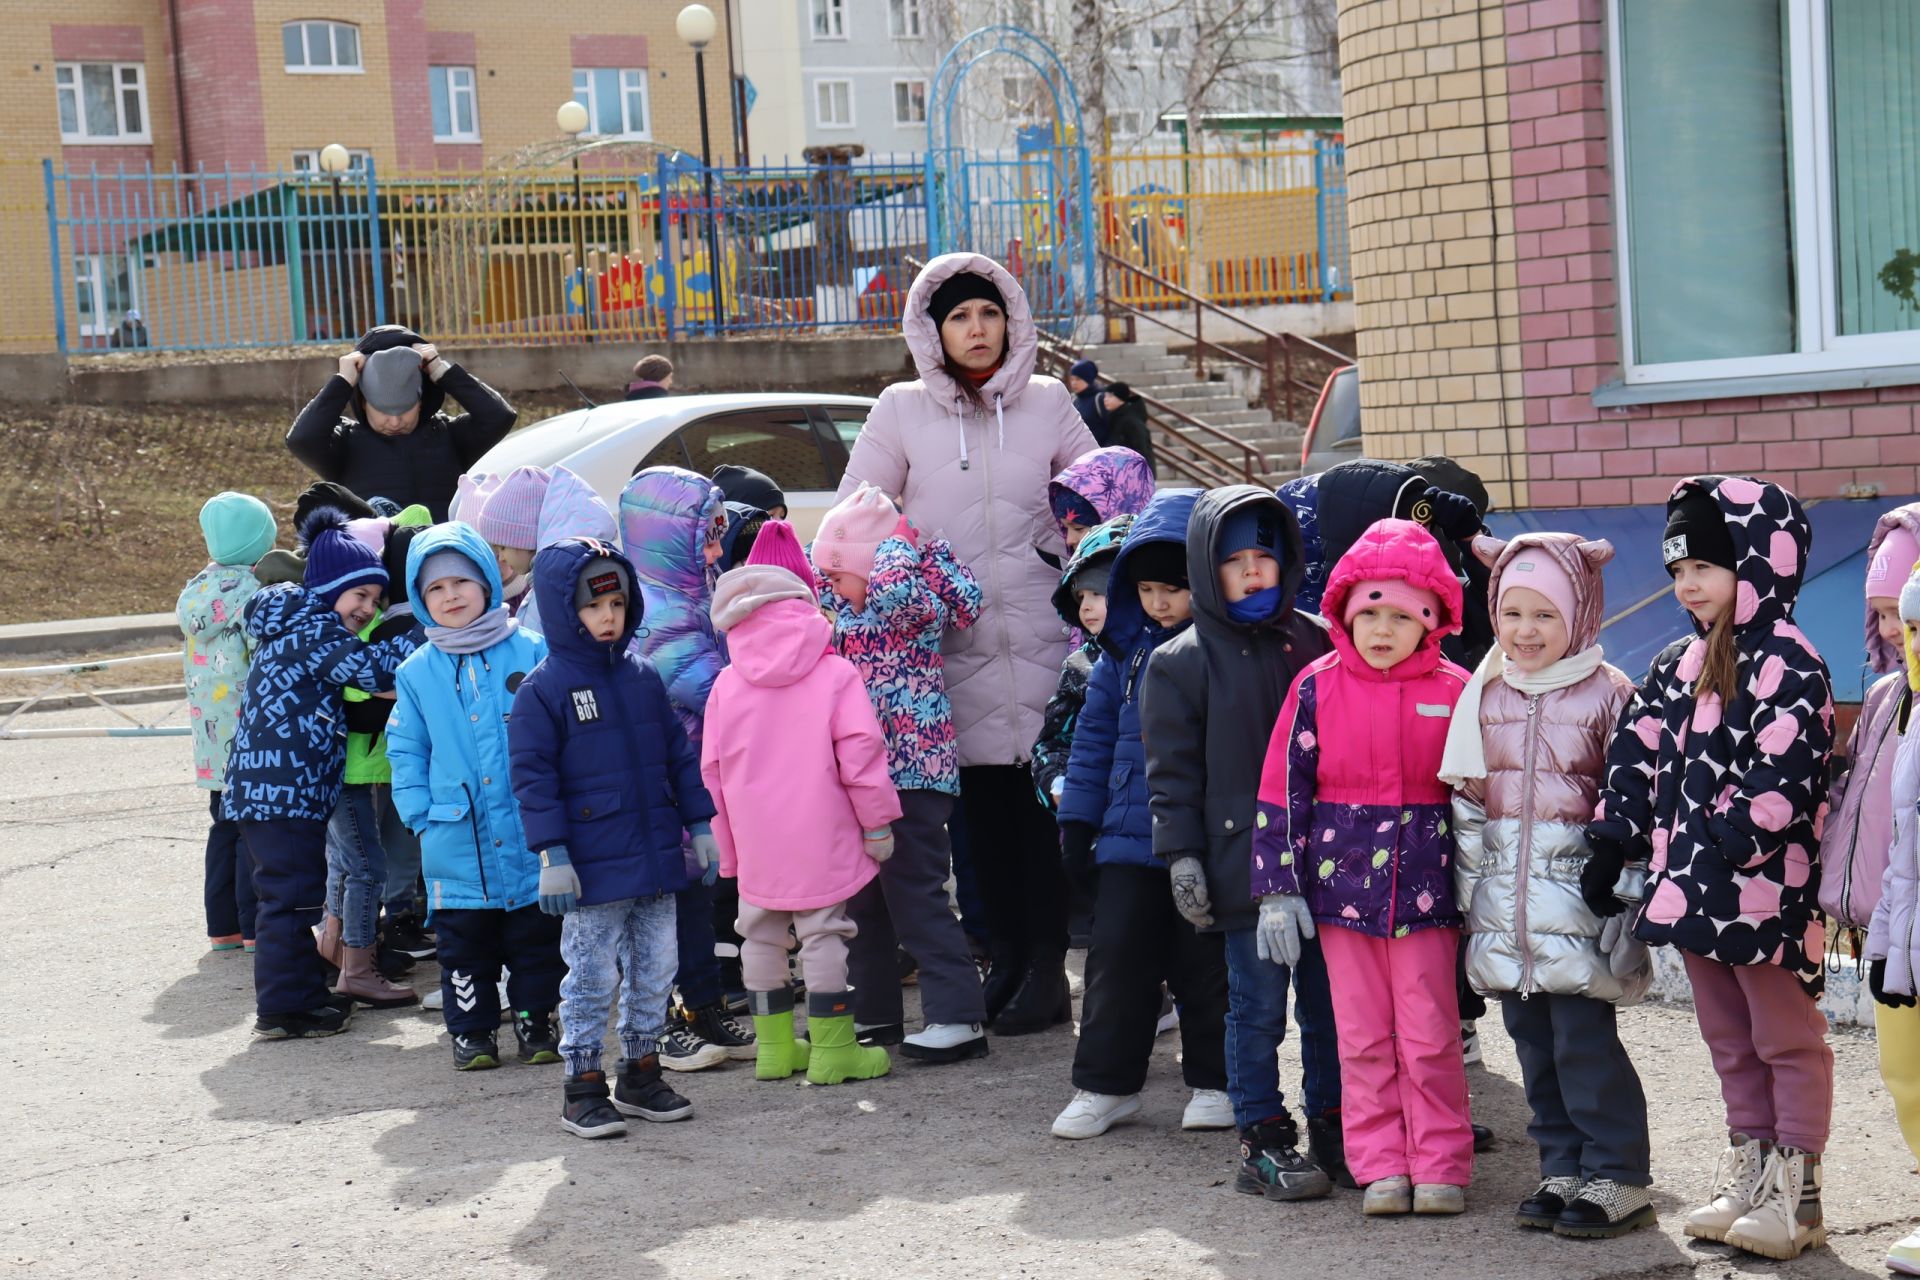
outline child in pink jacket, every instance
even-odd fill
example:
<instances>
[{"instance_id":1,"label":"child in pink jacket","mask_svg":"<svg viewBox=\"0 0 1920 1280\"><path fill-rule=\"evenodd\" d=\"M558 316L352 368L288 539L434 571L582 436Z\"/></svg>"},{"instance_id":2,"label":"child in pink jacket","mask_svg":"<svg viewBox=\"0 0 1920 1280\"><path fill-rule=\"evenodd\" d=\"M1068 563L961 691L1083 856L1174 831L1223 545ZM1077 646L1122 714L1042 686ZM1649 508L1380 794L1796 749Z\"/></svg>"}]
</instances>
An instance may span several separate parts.
<instances>
[{"instance_id":1,"label":"child in pink jacket","mask_svg":"<svg viewBox=\"0 0 1920 1280\"><path fill-rule=\"evenodd\" d=\"M741 965L756 1029L758 1079L783 1079L804 1065L811 1083L827 1084L886 1075L891 1065L886 1050L856 1045L847 942L856 932L846 905L873 878L894 847L891 825L903 812L889 774L886 742L857 669L832 650L832 626L815 606L813 589L785 568L748 563L720 577L711 610L716 629L727 634L731 664L719 674L707 699L700 769L718 811L713 821L722 875L738 878ZM788 927L797 935L808 995L808 1041L793 1037L793 989L787 980Z\"/></svg>"},{"instance_id":2,"label":"child in pink jacket","mask_svg":"<svg viewBox=\"0 0 1920 1280\"><path fill-rule=\"evenodd\" d=\"M1440 655L1441 640L1461 629L1462 587L1433 535L1414 522L1387 518L1371 526L1332 569L1321 601L1335 650L1300 672L1282 706L1265 759L1255 820L1250 888L1261 903L1255 939L1261 957L1292 967L1305 938L1322 938L1340 1047L1346 1160L1355 1180L1367 1186L1363 1210L1368 1215L1461 1213L1472 1168L1473 1142L1460 1040L1455 966L1462 919L1455 897L1449 788L1438 775L1451 715L1470 675Z\"/></svg>"}]
</instances>

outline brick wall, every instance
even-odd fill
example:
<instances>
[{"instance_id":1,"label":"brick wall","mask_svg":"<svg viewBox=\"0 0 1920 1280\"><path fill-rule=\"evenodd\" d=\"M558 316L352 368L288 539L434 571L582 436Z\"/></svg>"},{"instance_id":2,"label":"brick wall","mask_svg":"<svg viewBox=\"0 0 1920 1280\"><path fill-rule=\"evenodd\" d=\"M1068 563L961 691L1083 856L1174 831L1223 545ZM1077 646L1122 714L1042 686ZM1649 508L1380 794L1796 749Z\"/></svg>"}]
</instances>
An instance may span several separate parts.
<instances>
[{"instance_id":1,"label":"brick wall","mask_svg":"<svg viewBox=\"0 0 1920 1280\"><path fill-rule=\"evenodd\" d=\"M1603 0L1340 0L1358 350L1364 366L1362 409L1368 454L1404 460L1433 450L1452 454L1487 477L1498 501L1540 507L1662 503L1676 477L1705 470L1763 474L1808 498L1834 496L1856 482L1876 482L1890 495L1920 490L1919 387L1837 391L1600 409L1591 393L1621 375Z\"/></svg>"},{"instance_id":2,"label":"brick wall","mask_svg":"<svg viewBox=\"0 0 1920 1280\"><path fill-rule=\"evenodd\" d=\"M1481 474L1502 506L1527 503L1518 302L1516 292L1503 0L1341 0L1339 8L1341 70L1346 120L1350 235L1359 357L1363 365L1362 412L1368 453L1393 459L1448 452Z\"/></svg>"}]
</instances>

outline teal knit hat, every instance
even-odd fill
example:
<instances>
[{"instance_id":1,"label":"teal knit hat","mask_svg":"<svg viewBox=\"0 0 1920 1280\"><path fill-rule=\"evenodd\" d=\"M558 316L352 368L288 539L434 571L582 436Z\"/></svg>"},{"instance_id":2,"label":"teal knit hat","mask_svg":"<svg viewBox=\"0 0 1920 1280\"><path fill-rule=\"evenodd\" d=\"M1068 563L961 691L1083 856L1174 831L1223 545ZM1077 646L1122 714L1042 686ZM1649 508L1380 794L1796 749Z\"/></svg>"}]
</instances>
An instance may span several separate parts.
<instances>
[{"instance_id":1,"label":"teal knit hat","mask_svg":"<svg viewBox=\"0 0 1920 1280\"><path fill-rule=\"evenodd\" d=\"M251 566L273 548L278 534L273 514L264 502L250 495L230 491L217 494L204 504L198 516L210 558L216 563L224 565Z\"/></svg>"}]
</instances>

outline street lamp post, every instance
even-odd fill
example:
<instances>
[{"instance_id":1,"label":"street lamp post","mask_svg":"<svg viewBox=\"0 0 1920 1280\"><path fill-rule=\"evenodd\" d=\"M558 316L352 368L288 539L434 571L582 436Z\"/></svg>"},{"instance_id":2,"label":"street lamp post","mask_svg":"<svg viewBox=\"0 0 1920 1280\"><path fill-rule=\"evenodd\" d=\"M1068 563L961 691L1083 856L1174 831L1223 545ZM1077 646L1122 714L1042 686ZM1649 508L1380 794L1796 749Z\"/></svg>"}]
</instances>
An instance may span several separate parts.
<instances>
[{"instance_id":1,"label":"street lamp post","mask_svg":"<svg viewBox=\"0 0 1920 1280\"><path fill-rule=\"evenodd\" d=\"M330 179L332 195L332 221L336 251L328 255L335 279L330 290L329 311L339 310L335 322L344 330L354 329L354 317L348 316L348 291L346 279L349 263L346 244L342 190L343 176L351 165L351 154L342 144L332 143L322 148L318 157L319 167Z\"/></svg>"},{"instance_id":2,"label":"street lamp post","mask_svg":"<svg viewBox=\"0 0 1920 1280\"><path fill-rule=\"evenodd\" d=\"M682 8L676 19L676 32L694 51L702 149L704 202L707 216L706 237L709 256L709 279L712 290L716 332L723 331L727 323L724 282L725 272L720 255L711 161L710 134L704 66L704 51L717 32L717 21L713 11L703 4L695 3Z\"/></svg>"},{"instance_id":3,"label":"street lamp post","mask_svg":"<svg viewBox=\"0 0 1920 1280\"><path fill-rule=\"evenodd\" d=\"M556 114L556 124L562 132L572 136L576 144L571 157L574 199L573 222L575 255L573 277L580 284L580 325L587 328L588 288L586 278L583 224L583 197L578 144L579 137L589 128L590 120L586 107L578 101L570 100L561 105ZM567 288L573 287L571 279Z\"/></svg>"}]
</instances>

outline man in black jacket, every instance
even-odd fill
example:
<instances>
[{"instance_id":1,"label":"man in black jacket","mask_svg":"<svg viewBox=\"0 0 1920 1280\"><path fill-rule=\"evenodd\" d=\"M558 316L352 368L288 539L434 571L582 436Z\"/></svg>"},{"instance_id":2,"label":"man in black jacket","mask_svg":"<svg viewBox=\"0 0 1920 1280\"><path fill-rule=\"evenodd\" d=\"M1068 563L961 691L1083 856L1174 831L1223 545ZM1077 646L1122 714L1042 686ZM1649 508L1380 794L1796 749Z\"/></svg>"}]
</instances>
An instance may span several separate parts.
<instances>
[{"instance_id":1,"label":"man in black jacket","mask_svg":"<svg viewBox=\"0 0 1920 1280\"><path fill-rule=\"evenodd\" d=\"M1280 1201L1327 1196L1336 1177L1346 1182L1341 1130L1338 1047L1328 983L1317 942L1307 941L1294 971L1258 957L1249 865L1258 787L1269 739L1294 676L1332 648L1323 624L1291 607L1304 570L1300 532L1291 512L1269 490L1239 484L1202 495L1189 519L1187 547L1194 625L1155 652L1144 677L1142 722L1155 854L1170 865L1177 910L1199 930L1224 933L1229 972L1228 1055L1229 1092L1242 1145L1236 1190ZM1278 1085L1277 1049L1285 1033L1289 985L1297 990L1295 1017L1301 1032L1309 1154L1298 1152L1299 1133Z\"/></svg>"},{"instance_id":2,"label":"man in black jacket","mask_svg":"<svg viewBox=\"0 0 1920 1280\"><path fill-rule=\"evenodd\" d=\"M443 357L417 334L399 325L372 328L339 363L339 369L301 412L285 438L289 450L322 480L334 481L361 495L382 495L402 507L418 503L427 507L436 521L444 521L459 478L508 433L518 415L500 394ZM441 411L449 397L467 411L455 418Z\"/></svg>"}]
</instances>

